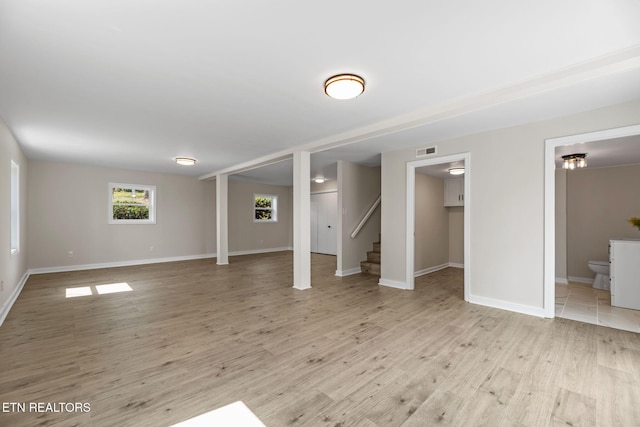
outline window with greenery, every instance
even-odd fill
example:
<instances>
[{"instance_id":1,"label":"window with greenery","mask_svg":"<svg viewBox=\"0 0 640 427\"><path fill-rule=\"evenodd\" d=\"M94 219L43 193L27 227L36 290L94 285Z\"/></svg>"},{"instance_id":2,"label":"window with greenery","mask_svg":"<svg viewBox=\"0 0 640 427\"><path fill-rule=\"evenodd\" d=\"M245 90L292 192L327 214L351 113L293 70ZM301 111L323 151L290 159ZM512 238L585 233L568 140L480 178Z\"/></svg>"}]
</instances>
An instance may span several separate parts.
<instances>
[{"instance_id":1,"label":"window with greenery","mask_svg":"<svg viewBox=\"0 0 640 427\"><path fill-rule=\"evenodd\" d=\"M11 163L10 192L10 210L11 214L10 221L10 253L15 255L19 250L19 165L12 160Z\"/></svg>"},{"instance_id":2,"label":"window with greenery","mask_svg":"<svg viewBox=\"0 0 640 427\"><path fill-rule=\"evenodd\" d=\"M254 194L254 222L277 222L277 196L273 195Z\"/></svg>"},{"instance_id":3,"label":"window with greenery","mask_svg":"<svg viewBox=\"0 0 640 427\"><path fill-rule=\"evenodd\" d=\"M109 224L155 224L155 200L156 186L140 185L113 183L109 183Z\"/></svg>"}]
</instances>

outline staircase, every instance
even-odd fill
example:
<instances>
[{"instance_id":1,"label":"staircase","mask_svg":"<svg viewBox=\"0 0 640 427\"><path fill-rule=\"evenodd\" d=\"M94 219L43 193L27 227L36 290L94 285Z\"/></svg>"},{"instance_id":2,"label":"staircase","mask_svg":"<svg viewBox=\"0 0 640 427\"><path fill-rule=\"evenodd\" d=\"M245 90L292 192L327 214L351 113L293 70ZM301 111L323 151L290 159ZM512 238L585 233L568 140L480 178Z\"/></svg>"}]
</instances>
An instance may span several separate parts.
<instances>
[{"instance_id":1,"label":"staircase","mask_svg":"<svg viewBox=\"0 0 640 427\"><path fill-rule=\"evenodd\" d=\"M378 240L378 242L373 243L373 250L368 252L367 253L367 260L360 263L362 272L374 275L380 276L380 258L381 254L380 249L380 235Z\"/></svg>"}]
</instances>

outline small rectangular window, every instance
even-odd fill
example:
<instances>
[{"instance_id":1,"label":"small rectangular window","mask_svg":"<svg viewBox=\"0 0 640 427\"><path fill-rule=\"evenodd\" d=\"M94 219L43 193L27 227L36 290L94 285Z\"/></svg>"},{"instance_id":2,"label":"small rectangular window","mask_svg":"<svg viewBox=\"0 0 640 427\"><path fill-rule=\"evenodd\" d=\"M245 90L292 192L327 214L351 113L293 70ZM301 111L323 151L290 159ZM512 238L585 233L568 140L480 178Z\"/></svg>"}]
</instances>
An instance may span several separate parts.
<instances>
[{"instance_id":1,"label":"small rectangular window","mask_svg":"<svg viewBox=\"0 0 640 427\"><path fill-rule=\"evenodd\" d=\"M155 224L155 199L156 187L147 185L126 184L116 183L109 183L109 224Z\"/></svg>"},{"instance_id":2,"label":"small rectangular window","mask_svg":"<svg viewBox=\"0 0 640 427\"><path fill-rule=\"evenodd\" d=\"M254 222L277 222L277 196L273 195L258 194L254 194Z\"/></svg>"},{"instance_id":3,"label":"small rectangular window","mask_svg":"<svg viewBox=\"0 0 640 427\"><path fill-rule=\"evenodd\" d=\"M19 226L20 218L19 195L19 165L12 160L11 163L10 196L11 221L10 226L11 230L10 231L10 253L15 255L19 250Z\"/></svg>"}]
</instances>

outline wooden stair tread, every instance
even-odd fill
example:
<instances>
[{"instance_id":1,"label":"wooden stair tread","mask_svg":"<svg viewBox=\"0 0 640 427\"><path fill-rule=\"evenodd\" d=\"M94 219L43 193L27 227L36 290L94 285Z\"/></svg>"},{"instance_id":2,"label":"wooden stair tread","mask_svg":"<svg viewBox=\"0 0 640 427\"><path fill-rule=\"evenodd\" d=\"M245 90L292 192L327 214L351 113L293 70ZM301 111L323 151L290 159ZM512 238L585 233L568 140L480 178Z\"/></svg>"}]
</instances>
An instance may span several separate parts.
<instances>
[{"instance_id":1,"label":"wooden stair tread","mask_svg":"<svg viewBox=\"0 0 640 427\"><path fill-rule=\"evenodd\" d=\"M360 263L361 268L361 272L380 276L381 266L380 267L381 257L381 238L379 234L379 240L373 243L373 250L367 252L367 260Z\"/></svg>"}]
</instances>

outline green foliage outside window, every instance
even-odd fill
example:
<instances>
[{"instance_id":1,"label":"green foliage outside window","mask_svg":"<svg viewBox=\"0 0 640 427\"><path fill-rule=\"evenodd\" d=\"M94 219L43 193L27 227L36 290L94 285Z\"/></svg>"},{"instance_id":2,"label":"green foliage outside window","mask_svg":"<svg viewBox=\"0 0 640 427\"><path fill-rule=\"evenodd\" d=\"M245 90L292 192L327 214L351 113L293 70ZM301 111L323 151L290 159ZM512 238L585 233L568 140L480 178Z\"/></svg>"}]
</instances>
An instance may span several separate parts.
<instances>
[{"instance_id":1,"label":"green foliage outside window","mask_svg":"<svg viewBox=\"0 0 640 427\"><path fill-rule=\"evenodd\" d=\"M134 219L138 220L143 219L149 219L149 206L135 206L117 205L113 205L113 219Z\"/></svg>"},{"instance_id":2,"label":"green foliage outside window","mask_svg":"<svg viewBox=\"0 0 640 427\"><path fill-rule=\"evenodd\" d=\"M149 220L149 190L139 190L124 188L114 188L112 193L113 209L113 220Z\"/></svg>"},{"instance_id":3,"label":"green foliage outside window","mask_svg":"<svg viewBox=\"0 0 640 427\"><path fill-rule=\"evenodd\" d=\"M254 219L263 221L268 220L274 220L273 205L273 198L271 197L255 196L254 201Z\"/></svg>"}]
</instances>

